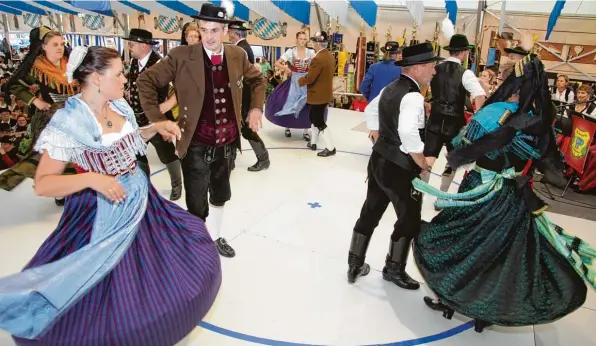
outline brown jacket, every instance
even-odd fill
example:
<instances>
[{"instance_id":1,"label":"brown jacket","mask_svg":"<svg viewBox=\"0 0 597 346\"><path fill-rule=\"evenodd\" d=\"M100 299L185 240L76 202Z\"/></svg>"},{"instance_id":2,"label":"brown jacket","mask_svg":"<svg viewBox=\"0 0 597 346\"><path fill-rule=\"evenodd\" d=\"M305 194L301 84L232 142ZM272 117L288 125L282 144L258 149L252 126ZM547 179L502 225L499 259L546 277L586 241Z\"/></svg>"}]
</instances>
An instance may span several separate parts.
<instances>
[{"instance_id":1,"label":"brown jacket","mask_svg":"<svg viewBox=\"0 0 597 346\"><path fill-rule=\"evenodd\" d=\"M195 45L177 47L169 51L168 56L139 75L137 83L141 103L147 117L153 122L166 120L165 116L161 114L157 100L157 90L171 82L176 90L179 112L177 120L182 132L182 139L176 143L179 157L183 157L186 153L198 125L203 105L203 102L214 102L214 100L204 100L205 88L204 63L203 45L200 43ZM238 125L238 133L241 134L241 108L243 80L252 88L250 108L263 109L266 86L266 81L261 72L250 63L245 52L242 48L231 45L224 45L224 54L228 72L233 103Z\"/></svg>"},{"instance_id":2,"label":"brown jacket","mask_svg":"<svg viewBox=\"0 0 597 346\"><path fill-rule=\"evenodd\" d=\"M323 49L316 54L316 55L310 63L308 73L298 80L299 85L303 86L307 85L307 103L315 105L327 104L333 100L333 80L335 68L335 60L333 54L327 49Z\"/></svg>"}]
</instances>

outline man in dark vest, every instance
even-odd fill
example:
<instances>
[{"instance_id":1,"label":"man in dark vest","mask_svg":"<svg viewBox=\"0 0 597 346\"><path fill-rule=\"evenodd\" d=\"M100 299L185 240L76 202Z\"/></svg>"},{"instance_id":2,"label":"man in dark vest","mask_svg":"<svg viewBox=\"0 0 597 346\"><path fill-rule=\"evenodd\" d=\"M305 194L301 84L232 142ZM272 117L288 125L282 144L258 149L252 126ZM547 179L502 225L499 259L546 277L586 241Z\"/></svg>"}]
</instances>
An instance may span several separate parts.
<instances>
[{"instance_id":1,"label":"man in dark vest","mask_svg":"<svg viewBox=\"0 0 597 346\"><path fill-rule=\"evenodd\" d=\"M129 36L124 39L129 41L128 46L132 56L130 71L127 77L127 95L128 101L134 111L138 125L141 127L148 125L150 122L145 113L141 104L137 82L139 75L160 61L161 57L151 47L159 42L152 40L152 33L143 29L131 29ZM178 157L175 153L175 148L173 144L164 140L161 136L155 136L149 141L155 148L161 162L166 165L171 181L171 191L170 200L174 201L180 199L182 194L182 180L181 165ZM164 102L168 96L169 87L165 86L157 89L157 101L160 103ZM138 161L139 165L144 171L149 178L150 172L148 160L146 156L139 156ZM163 115L169 120L174 120L171 111Z\"/></svg>"},{"instance_id":2,"label":"man in dark vest","mask_svg":"<svg viewBox=\"0 0 597 346\"><path fill-rule=\"evenodd\" d=\"M428 159L429 165L432 166L445 144L449 153L453 148L451 141L457 135L466 123L464 114L466 99L469 94L474 98L476 109L480 109L485 101L486 94L474 72L463 67L462 63L468 59L469 52L474 46L470 45L466 35L456 34L451 37L449 46L442 48L450 52L450 57L436 67L436 73L431 83L431 91L433 96L430 115L426 128L425 155ZM441 190L447 191L454 177L455 172L447 166L442 177Z\"/></svg>"},{"instance_id":3,"label":"man in dark vest","mask_svg":"<svg viewBox=\"0 0 597 346\"><path fill-rule=\"evenodd\" d=\"M433 47L429 42L403 48L403 60L394 63L402 68L402 73L399 79L389 84L372 103L377 101L379 139L375 142L368 166L368 183L366 200L354 228L348 258L348 282L354 283L357 277L367 275L371 269L365 262L365 256L372 235L391 201L398 218L392 234L385 266L382 273L385 280L392 282L401 288L415 290L421 286L406 273L405 269L412 239L419 233L421 218L422 194L413 188L412 179L419 177L425 179L429 174L429 168L423 154L424 146L425 113L424 98L420 91L421 86L428 85L435 73L434 65L442 58L435 55Z\"/></svg>"},{"instance_id":4,"label":"man in dark vest","mask_svg":"<svg viewBox=\"0 0 597 346\"><path fill-rule=\"evenodd\" d=\"M177 47L169 51L167 57L139 76L138 83L143 108L151 121L156 122L166 118L160 111L156 90L172 83L177 92L179 115L176 120L182 132L182 137L176 144L177 155L181 158L187 208L190 213L206 221L209 214L208 229L221 255L225 257L235 257L235 251L220 234L225 203L231 199L230 172L234 150L242 148L239 133L244 120L253 131L258 131L262 120L266 83L261 73L248 59L246 52L240 47L223 44L233 13L228 13L225 8L204 2L198 15L192 17L197 19L201 34L201 43ZM250 109L246 120L241 118L241 106L243 81L251 88Z\"/></svg>"},{"instance_id":5,"label":"man in dark vest","mask_svg":"<svg viewBox=\"0 0 597 346\"><path fill-rule=\"evenodd\" d=\"M251 91L250 85L243 83L241 111L242 123L241 134L250 144L258 160L256 164L248 168L248 171L255 172L269 168L270 164L269 155L264 143L258 134L250 129L247 125L245 120L250 109ZM251 64L255 63L254 55L251 47L246 38L248 29L244 21L232 21L228 26L228 35L231 43L236 45L244 49ZM233 160L236 159L236 150L233 156ZM234 160L233 165L232 169L234 169Z\"/></svg>"}]
</instances>

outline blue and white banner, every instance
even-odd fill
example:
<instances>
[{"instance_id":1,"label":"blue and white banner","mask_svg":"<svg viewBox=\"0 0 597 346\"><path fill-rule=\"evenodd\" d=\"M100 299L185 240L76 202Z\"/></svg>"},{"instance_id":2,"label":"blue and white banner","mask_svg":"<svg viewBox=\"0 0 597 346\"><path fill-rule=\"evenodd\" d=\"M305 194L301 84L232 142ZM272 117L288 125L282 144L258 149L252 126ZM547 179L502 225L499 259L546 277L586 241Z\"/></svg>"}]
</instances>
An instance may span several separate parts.
<instances>
[{"instance_id":1,"label":"blue and white banner","mask_svg":"<svg viewBox=\"0 0 597 346\"><path fill-rule=\"evenodd\" d=\"M564 7L566 0L557 0L551 13L548 22L547 30L545 38L545 41L549 39L550 35L553 30L562 11Z\"/></svg>"}]
</instances>

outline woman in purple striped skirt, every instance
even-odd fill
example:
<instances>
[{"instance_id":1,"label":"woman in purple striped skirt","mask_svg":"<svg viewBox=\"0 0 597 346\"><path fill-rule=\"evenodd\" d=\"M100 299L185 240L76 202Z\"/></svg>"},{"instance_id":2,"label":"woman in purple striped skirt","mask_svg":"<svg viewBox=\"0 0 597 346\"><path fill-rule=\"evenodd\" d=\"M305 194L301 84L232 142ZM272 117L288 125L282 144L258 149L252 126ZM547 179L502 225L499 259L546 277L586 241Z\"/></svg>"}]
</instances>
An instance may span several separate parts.
<instances>
[{"instance_id":1,"label":"woman in purple striped skirt","mask_svg":"<svg viewBox=\"0 0 597 346\"><path fill-rule=\"evenodd\" d=\"M69 81L76 80L82 85L82 93L68 99L63 109L58 110L42 133L34 148L43 154L35 178L36 194L46 196L67 196L65 210L57 228L44 243L22 272L0 279L0 327L12 334L17 345L56 346L164 346L174 345L192 331L212 306L221 283L221 271L219 255L202 221L159 195L141 170L136 167L135 157L145 154L146 142L155 134L171 140L180 139L180 130L174 122L159 122L144 128L137 127L133 111L122 97L126 80L123 73L123 64L117 51L103 47L76 47L71 54L67 70ZM78 165L82 174L67 176L60 175L68 162Z\"/></svg>"}]
</instances>

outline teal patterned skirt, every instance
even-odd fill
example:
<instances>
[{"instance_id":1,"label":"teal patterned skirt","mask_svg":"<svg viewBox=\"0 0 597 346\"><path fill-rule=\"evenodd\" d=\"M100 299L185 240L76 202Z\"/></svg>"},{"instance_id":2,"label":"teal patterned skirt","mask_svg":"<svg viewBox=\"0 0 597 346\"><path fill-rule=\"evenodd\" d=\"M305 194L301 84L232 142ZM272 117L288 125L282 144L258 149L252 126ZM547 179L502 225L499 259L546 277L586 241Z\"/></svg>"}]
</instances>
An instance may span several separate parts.
<instances>
[{"instance_id":1,"label":"teal patterned skirt","mask_svg":"<svg viewBox=\"0 0 597 346\"><path fill-rule=\"evenodd\" d=\"M441 301L462 315L505 326L521 326L548 323L563 317L581 307L587 296L587 281L594 289L595 273L593 265L595 250L579 239L568 235L559 227L549 222L540 209L534 212L530 210L512 172L499 174L478 168L466 176L459 189L459 194L449 195L436 190L419 180L413 182L416 188L424 192L440 196L440 203L444 208L431 222L423 224L419 235L413 243L415 262L428 285Z\"/></svg>"}]
</instances>

